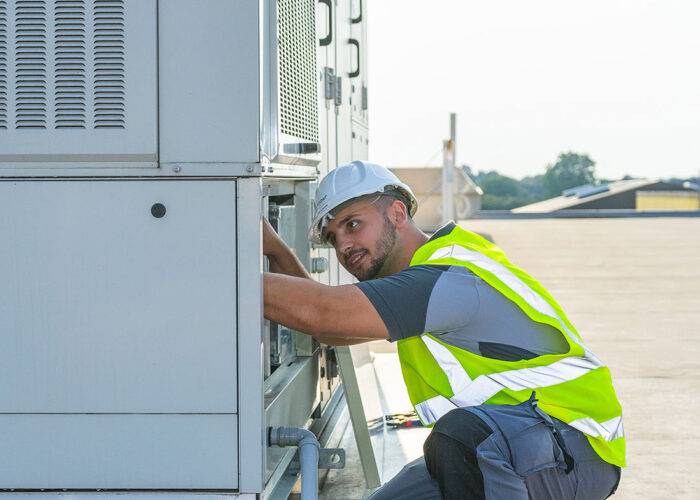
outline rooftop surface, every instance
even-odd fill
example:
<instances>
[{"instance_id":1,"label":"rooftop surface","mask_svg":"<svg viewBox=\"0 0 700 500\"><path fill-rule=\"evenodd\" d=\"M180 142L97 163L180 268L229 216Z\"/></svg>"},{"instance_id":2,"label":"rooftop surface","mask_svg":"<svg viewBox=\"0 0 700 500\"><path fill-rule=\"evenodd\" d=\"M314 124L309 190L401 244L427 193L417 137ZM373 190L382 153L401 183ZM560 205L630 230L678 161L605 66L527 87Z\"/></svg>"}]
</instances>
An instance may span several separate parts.
<instances>
[{"instance_id":1,"label":"rooftop surface","mask_svg":"<svg viewBox=\"0 0 700 500\"><path fill-rule=\"evenodd\" d=\"M628 467L623 472L616 499L696 498L700 496L700 308L700 218L606 219L471 220L460 223L465 228L488 236L508 254L511 261L526 270L548 289L562 306L590 349L608 365L624 412ZM372 361L359 366L358 373L371 394L370 385L377 384L383 412L388 413L406 412L410 410L396 355L390 343L372 343ZM421 447L428 429L414 428L374 433L374 443L382 479L387 482L407 461L422 455ZM339 438L348 453L346 470L330 471L325 480L321 499L362 499L368 496L350 425L338 428ZM371 397L367 396L368 418L377 412Z\"/></svg>"}]
</instances>

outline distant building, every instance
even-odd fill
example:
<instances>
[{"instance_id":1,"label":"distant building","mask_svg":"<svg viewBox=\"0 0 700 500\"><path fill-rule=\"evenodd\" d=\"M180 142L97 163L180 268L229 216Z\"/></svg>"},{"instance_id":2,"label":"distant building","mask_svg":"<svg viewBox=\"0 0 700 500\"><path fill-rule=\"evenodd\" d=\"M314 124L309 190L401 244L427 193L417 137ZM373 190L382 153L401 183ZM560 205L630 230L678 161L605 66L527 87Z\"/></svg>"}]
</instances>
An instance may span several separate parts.
<instances>
[{"instance_id":1,"label":"distant building","mask_svg":"<svg viewBox=\"0 0 700 500\"><path fill-rule=\"evenodd\" d=\"M581 186L564 191L561 196L513 209L511 213L549 213L564 210L594 209L622 210L626 209L633 210L690 210L698 208L698 192L692 189L687 188L680 184L657 180L636 179L632 180L623 180L595 186L591 185Z\"/></svg>"},{"instance_id":2,"label":"distant building","mask_svg":"<svg viewBox=\"0 0 700 500\"><path fill-rule=\"evenodd\" d=\"M414 219L417 225L422 229L432 231L440 227L442 220L442 168L436 167L390 167L391 171L412 189L419 203L419 208ZM455 167L454 172L455 219L467 219L480 209L482 191L462 169Z\"/></svg>"},{"instance_id":3,"label":"distant building","mask_svg":"<svg viewBox=\"0 0 700 500\"><path fill-rule=\"evenodd\" d=\"M636 208L639 210L696 210L700 209L700 197L697 191L640 191L636 191Z\"/></svg>"}]
</instances>

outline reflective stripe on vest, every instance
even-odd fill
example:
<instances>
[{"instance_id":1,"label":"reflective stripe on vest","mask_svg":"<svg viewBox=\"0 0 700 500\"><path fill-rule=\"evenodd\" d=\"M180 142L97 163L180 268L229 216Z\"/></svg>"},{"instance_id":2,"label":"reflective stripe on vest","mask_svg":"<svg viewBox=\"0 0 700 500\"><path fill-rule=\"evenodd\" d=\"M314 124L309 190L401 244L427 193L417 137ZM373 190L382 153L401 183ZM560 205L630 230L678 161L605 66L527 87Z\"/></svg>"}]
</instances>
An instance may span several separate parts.
<instances>
[{"instance_id":1,"label":"reflective stripe on vest","mask_svg":"<svg viewBox=\"0 0 700 500\"><path fill-rule=\"evenodd\" d=\"M569 357L548 365L481 375L472 381L456 358L446 347L427 335L423 335L422 339L437 362L445 372L453 392L454 396L448 399L442 396L435 397L416 405L416 409L424 423L430 425L450 410L460 407L480 405L504 389L519 391L526 389L534 389L554 385L576 379L591 370L603 366L597 358L591 359L587 357ZM572 426L593 437L602 437L607 441L624 435L621 416L600 424L589 417L568 423Z\"/></svg>"},{"instance_id":2,"label":"reflective stripe on vest","mask_svg":"<svg viewBox=\"0 0 700 500\"><path fill-rule=\"evenodd\" d=\"M527 285L511 271L500 263L481 253L467 249L458 245L454 245L447 247L441 248L432 254L428 261L450 258L470 262L494 275L507 286L526 301L529 305L542 314L549 316L558 321L562 328L570 339L585 349L583 344L576 335L571 332L549 303Z\"/></svg>"},{"instance_id":3,"label":"reflective stripe on vest","mask_svg":"<svg viewBox=\"0 0 700 500\"><path fill-rule=\"evenodd\" d=\"M624 432L622 416L618 416L605 422L599 423L590 418L583 418L569 422L568 425L592 437L601 437L608 442L624 436ZM442 396L437 396L420 403L415 406L416 411L423 422L429 425L434 423L442 416L452 410L465 405L457 405L453 401Z\"/></svg>"},{"instance_id":4,"label":"reflective stripe on vest","mask_svg":"<svg viewBox=\"0 0 700 500\"><path fill-rule=\"evenodd\" d=\"M469 250L458 245L438 249L428 260L451 258L469 262L493 274L507 286L525 300L535 310L556 320L570 339L584 349L584 356L571 356L547 365L481 375L472 380L461 364L448 348L426 334L421 337L423 341L435 360L445 373L454 395L449 399L442 396L433 397L416 405L416 410L423 421L429 426L450 410L460 407L480 405L504 389L519 391L526 389L535 389L555 385L573 380L604 365L567 327L549 303L513 273L500 263L481 253ZM568 423L573 427L593 437L601 437L607 441L624 436L621 417L616 417L606 422L600 423L590 418L579 419Z\"/></svg>"},{"instance_id":5,"label":"reflective stripe on vest","mask_svg":"<svg viewBox=\"0 0 700 500\"><path fill-rule=\"evenodd\" d=\"M422 339L441 368L445 371L454 394L450 399L456 406L469 406L480 405L495 395L503 389L518 391L550 386L573 380L594 369L604 366L598 358L590 359L586 356L580 357L568 357L547 365L481 375L472 381L454 355L446 348L425 334ZM443 349L439 351L433 346L439 344ZM460 366L461 372L453 368L455 364Z\"/></svg>"},{"instance_id":6,"label":"reflective stripe on vest","mask_svg":"<svg viewBox=\"0 0 700 500\"><path fill-rule=\"evenodd\" d=\"M600 436L606 441L610 441L624 436L622 416L618 416L605 422L600 423L590 418L584 418L572 421L567 424L586 434L596 437Z\"/></svg>"}]
</instances>

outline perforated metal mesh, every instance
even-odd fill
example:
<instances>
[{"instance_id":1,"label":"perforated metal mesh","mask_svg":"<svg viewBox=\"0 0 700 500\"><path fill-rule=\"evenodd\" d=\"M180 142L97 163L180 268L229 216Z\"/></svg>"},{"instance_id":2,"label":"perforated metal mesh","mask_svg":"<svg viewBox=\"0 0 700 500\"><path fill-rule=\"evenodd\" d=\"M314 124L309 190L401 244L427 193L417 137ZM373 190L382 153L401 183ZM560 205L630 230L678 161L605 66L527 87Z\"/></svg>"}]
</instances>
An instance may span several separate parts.
<instances>
[{"instance_id":1,"label":"perforated metal mesh","mask_svg":"<svg viewBox=\"0 0 700 500\"><path fill-rule=\"evenodd\" d=\"M280 97L280 126L283 133L313 142L318 142L318 109L316 43L316 19L315 10L316 0L278 0L279 69Z\"/></svg>"},{"instance_id":2,"label":"perforated metal mesh","mask_svg":"<svg viewBox=\"0 0 700 500\"><path fill-rule=\"evenodd\" d=\"M4 1L0 1L0 129L7 129L7 64L8 60L7 41L7 6Z\"/></svg>"},{"instance_id":3,"label":"perforated metal mesh","mask_svg":"<svg viewBox=\"0 0 700 500\"><path fill-rule=\"evenodd\" d=\"M125 0L0 0L0 129L50 128L125 128L126 114L125 76L126 72L125 47Z\"/></svg>"}]
</instances>

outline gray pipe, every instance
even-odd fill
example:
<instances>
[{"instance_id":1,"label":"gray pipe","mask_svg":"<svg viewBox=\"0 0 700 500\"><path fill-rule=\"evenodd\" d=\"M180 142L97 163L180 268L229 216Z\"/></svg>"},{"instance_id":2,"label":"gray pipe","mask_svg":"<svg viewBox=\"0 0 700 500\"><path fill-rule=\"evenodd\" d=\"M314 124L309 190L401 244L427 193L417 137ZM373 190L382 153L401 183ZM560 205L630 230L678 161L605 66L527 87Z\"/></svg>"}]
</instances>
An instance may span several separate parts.
<instances>
[{"instance_id":1,"label":"gray pipe","mask_svg":"<svg viewBox=\"0 0 700 500\"><path fill-rule=\"evenodd\" d=\"M301 467L301 500L318 500L318 475L319 453L320 445L314 434L308 430L302 428L298 428L278 427L280 428L270 428L269 435L269 445L284 446L298 446L299 450L299 456Z\"/></svg>"}]
</instances>

